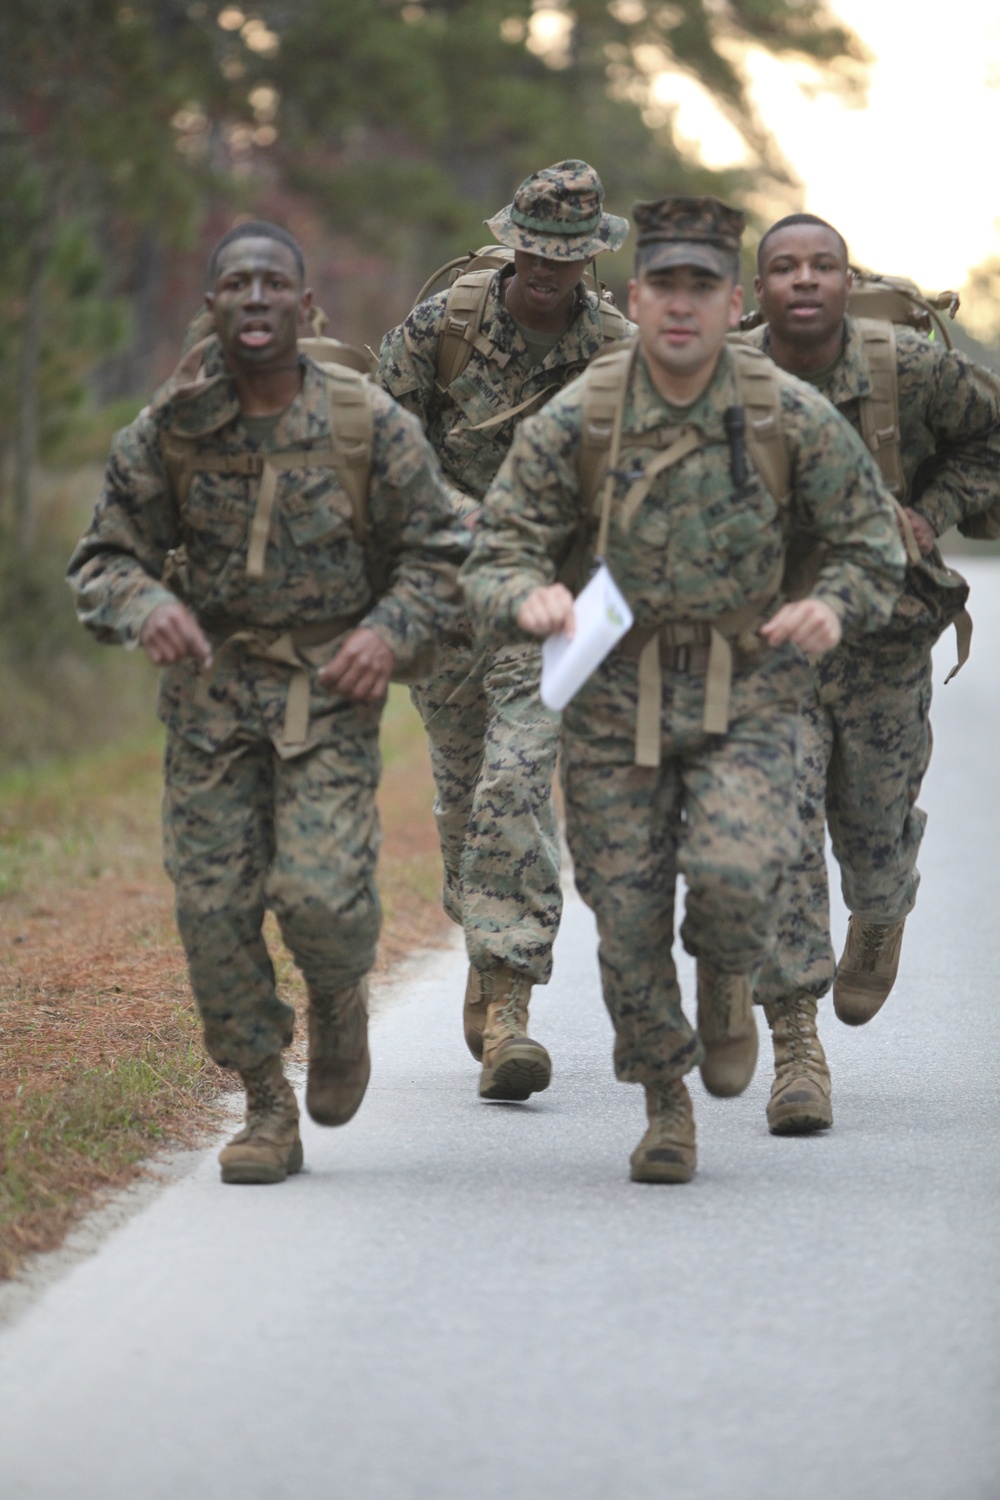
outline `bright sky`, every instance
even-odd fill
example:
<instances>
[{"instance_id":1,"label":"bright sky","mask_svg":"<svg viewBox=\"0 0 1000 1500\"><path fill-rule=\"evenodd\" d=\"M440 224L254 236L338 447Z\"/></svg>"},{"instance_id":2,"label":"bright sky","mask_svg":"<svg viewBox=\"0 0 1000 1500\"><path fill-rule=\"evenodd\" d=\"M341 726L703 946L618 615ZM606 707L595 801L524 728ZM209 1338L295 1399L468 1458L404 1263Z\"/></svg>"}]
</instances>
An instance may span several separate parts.
<instances>
[{"instance_id":1,"label":"bright sky","mask_svg":"<svg viewBox=\"0 0 1000 1500\"><path fill-rule=\"evenodd\" d=\"M844 233L854 259L875 269L909 276L930 291L961 287L970 269L1000 253L1000 7L995 0L953 0L937 9L906 6L898 0L831 0L832 7L873 53L866 107L853 110L832 94L811 97L798 86L807 73L756 52L749 63L757 107L804 187L804 208L832 221ZM735 133L693 85L673 77L656 92L679 103L678 130L697 144L709 165L724 165L739 156Z\"/></svg>"}]
</instances>

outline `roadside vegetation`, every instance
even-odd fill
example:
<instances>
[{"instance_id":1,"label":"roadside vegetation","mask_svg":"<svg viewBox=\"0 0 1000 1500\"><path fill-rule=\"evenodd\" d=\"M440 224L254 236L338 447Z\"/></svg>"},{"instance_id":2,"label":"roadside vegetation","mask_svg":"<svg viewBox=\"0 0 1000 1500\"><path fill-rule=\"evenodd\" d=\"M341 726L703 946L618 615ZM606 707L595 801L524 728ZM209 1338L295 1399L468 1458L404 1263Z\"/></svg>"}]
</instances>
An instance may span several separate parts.
<instances>
[{"instance_id":1,"label":"roadside vegetation","mask_svg":"<svg viewBox=\"0 0 1000 1500\"><path fill-rule=\"evenodd\" d=\"M104 1193L127 1184L159 1150L197 1144L219 1130L233 1078L205 1057L173 918L171 888L159 865L160 736L0 777L0 1278L12 1276L26 1253L55 1248L76 1219ZM385 833L380 878L386 917L378 967L382 972L415 947L442 939L446 925L439 903L440 865L431 813L432 788L422 729L405 692L395 689L386 712L384 735L385 774L380 797ZM268 930L283 993L299 1009L305 1000L299 977L269 920Z\"/></svg>"}]
</instances>

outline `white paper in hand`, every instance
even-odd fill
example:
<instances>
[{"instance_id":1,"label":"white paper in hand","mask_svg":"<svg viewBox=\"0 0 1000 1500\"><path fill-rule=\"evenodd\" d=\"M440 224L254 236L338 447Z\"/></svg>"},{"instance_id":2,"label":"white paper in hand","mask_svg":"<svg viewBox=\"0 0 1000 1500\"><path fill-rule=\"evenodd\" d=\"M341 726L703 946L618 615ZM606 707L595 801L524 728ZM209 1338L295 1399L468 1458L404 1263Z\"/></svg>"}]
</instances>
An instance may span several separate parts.
<instances>
[{"instance_id":1,"label":"white paper in hand","mask_svg":"<svg viewBox=\"0 0 1000 1500\"><path fill-rule=\"evenodd\" d=\"M576 632L571 642L563 633L550 636L543 642L540 696L545 705L556 712L563 709L632 625L633 615L606 565L602 562L592 578L574 601Z\"/></svg>"}]
</instances>

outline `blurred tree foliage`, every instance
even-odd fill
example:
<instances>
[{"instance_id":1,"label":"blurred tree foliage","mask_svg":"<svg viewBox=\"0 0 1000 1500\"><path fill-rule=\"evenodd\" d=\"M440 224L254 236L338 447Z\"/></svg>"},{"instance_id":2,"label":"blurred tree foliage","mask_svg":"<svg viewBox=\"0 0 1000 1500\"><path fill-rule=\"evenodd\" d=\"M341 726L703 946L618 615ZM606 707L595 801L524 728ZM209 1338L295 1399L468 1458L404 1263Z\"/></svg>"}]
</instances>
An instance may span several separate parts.
<instances>
[{"instance_id":1,"label":"blurred tree foliage","mask_svg":"<svg viewBox=\"0 0 1000 1500\"><path fill-rule=\"evenodd\" d=\"M856 78L861 49L819 0L535 0L261 0L254 4L172 0L5 0L0 9L0 287L0 516L24 553L32 545L31 473L80 403L86 370L124 341L147 345L167 249L194 242L206 206L226 200L232 214L292 200L310 203L326 228L422 279L433 257L467 245L470 227L499 206L532 167L572 154L598 164L612 205L625 212L631 199L683 188L739 194L754 173L782 174L780 157L753 115L740 66L741 53L751 44L812 61L827 79ZM719 175L686 157L674 138L671 110L657 103L655 79L671 69L697 79L748 141L752 169ZM124 363L115 395L142 384L141 365Z\"/></svg>"}]
</instances>

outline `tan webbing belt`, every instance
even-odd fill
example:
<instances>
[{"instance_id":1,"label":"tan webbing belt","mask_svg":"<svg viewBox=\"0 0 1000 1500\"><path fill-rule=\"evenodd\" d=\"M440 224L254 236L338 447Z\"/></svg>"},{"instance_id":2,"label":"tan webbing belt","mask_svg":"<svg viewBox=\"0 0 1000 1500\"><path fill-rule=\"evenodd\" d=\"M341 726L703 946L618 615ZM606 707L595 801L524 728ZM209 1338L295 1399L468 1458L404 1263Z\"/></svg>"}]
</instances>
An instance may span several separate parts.
<instances>
[{"instance_id":1,"label":"tan webbing belt","mask_svg":"<svg viewBox=\"0 0 1000 1500\"><path fill-rule=\"evenodd\" d=\"M766 617L767 604L755 602L723 615L711 622L667 622L658 627L630 630L618 648L628 657L638 656L638 700L636 721L635 764L646 767L659 767L661 760L662 672L660 650L687 646L708 646L702 726L705 733L724 734L728 731L733 667L733 646L730 638L753 634Z\"/></svg>"},{"instance_id":2,"label":"tan webbing belt","mask_svg":"<svg viewBox=\"0 0 1000 1500\"><path fill-rule=\"evenodd\" d=\"M359 616L350 616L272 635L268 632L249 628L239 629L225 636L213 649L213 668L198 681L202 695L207 696L210 674L223 654L237 645L244 645L249 656L290 667L291 673L289 680L281 742L282 749L293 750L304 746L308 739L311 681L309 660L302 653L311 648L323 648L323 653L356 624Z\"/></svg>"}]
</instances>

